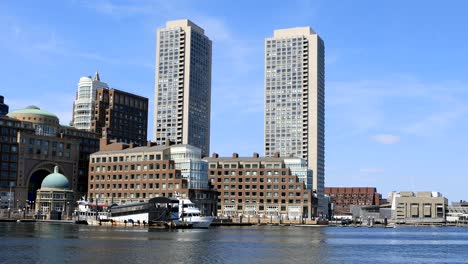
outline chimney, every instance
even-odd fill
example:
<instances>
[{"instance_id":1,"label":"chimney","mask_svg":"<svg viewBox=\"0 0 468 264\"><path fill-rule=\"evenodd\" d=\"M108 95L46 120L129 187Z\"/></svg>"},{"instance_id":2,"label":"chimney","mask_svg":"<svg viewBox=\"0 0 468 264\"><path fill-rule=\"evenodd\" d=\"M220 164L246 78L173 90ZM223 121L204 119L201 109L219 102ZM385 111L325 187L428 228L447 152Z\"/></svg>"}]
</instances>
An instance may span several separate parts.
<instances>
[{"instance_id":1,"label":"chimney","mask_svg":"<svg viewBox=\"0 0 468 264\"><path fill-rule=\"evenodd\" d=\"M278 152L277 151L274 155L274 158L279 158L280 157L280 153Z\"/></svg>"},{"instance_id":2,"label":"chimney","mask_svg":"<svg viewBox=\"0 0 468 264\"><path fill-rule=\"evenodd\" d=\"M238 153L233 153L232 157L234 158L238 158L239 157Z\"/></svg>"},{"instance_id":3,"label":"chimney","mask_svg":"<svg viewBox=\"0 0 468 264\"><path fill-rule=\"evenodd\" d=\"M109 140L106 138L101 138L100 141L100 149L101 151L105 149L107 148L105 147L109 144Z\"/></svg>"},{"instance_id":4,"label":"chimney","mask_svg":"<svg viewBox=\"0 0 468 264\"><path fill-rule=\"evenodd\" d=\"M164 145L168 146L172 145L172 143L168 138L167 140L166 138L165 143Z\"/></svg>"},{"instance_id":5,"label":"chimney","mask_svg":"<svg viewBox=\"0 0 468 264\"><path fill-rule=\"evenodd\" d=\"M147 142L146 146L149 147L151 147L156 146L156 142L147 141Z\"/></svg>"},{"instance_id":6,"label":"chimney","mask_svg":"<svg viewBox=\"0 0 468 264\"><path fill-rule=\"evenodd\" d=\"M219 156L217 153L213 153L212 155L212 159L213 158L217 159Z\"/></svg>"},{"instance_id":7,"label":"chimney","mask_svg":"<svg viewBox=\"0 0 468 264\"><path fill-rule=\"evenodd\" d=\"M259 158L259 154L255 152L253 154L253 158Z\"/></svg>"}]
</instances>

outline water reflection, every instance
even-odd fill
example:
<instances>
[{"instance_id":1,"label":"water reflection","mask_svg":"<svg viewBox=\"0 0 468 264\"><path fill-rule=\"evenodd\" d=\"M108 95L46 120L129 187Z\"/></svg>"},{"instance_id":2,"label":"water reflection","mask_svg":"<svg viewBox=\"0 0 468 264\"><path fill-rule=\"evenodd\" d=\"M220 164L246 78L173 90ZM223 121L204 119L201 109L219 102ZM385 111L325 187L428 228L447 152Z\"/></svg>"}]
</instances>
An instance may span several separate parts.
<instances>
[{"instance_id":1,"label":"water reflection","mask_svg":"<svg viewBox=\"0 0 468 264\"><path fill-rule=\"evenodd\" d=\"M286 227L256 226L251 227L213 228L206 230L171 230L151 229L140 227L99 227L59 224L29 223L0 223L0 263L176 263L289 263L293 262L308 263L379 262L430 262L436 259L452 262L462 262L468 258L467 245L468 229L458 229L442 228L434 230L424 229L377 229Z\"/></svg>"}]
</instances>

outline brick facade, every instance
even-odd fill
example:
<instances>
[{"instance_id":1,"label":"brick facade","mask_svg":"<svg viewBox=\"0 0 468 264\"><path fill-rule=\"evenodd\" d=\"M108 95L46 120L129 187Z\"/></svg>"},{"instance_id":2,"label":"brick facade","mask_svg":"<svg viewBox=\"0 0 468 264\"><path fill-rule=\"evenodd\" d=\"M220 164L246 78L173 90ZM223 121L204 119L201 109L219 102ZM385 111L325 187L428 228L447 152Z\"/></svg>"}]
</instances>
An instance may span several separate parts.
<instances>
[{"instance_id":1,"label":"brick facade","mask_svg":"<svg viewBox=\"0 0 468 264\"><path fill-rule=\"evenodd\" d=\"M215 153L211 158L205 158L209 164L209 177L211 182L219 192L218 205L218 215L226 216L253 215L261 216L302 217L310 217L316 214L317 200L310 189L306 189L305 183L299 181L298 177L291 174L291 170L285 166L284 159L277 156L260 158L258 154L254 153L253 157L240 157L234 153L232 158L221 158Z\"/></svg>"},{"instance_id":2,"label":"brick facade","mask_svg":"<svg viewBox=\"0 0 468 264\"><path fill-rule=\"evenodd\" d=\"M377 189L373 187L325 187L325 194L331 198L334 205L334 215L342 215L351 214L350 209L352 205L380 205L381 194L377 193Z\"/></svg>"}]
</instances>

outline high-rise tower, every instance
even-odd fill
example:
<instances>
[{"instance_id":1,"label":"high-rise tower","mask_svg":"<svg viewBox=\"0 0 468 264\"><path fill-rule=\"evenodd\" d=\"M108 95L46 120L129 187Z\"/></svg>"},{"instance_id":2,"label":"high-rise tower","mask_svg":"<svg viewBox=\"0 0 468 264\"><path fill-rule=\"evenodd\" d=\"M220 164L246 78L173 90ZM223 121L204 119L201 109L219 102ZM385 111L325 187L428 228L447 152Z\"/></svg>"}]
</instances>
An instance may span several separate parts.
<instances>
[{"instance_id":1,"label":"high-rise tower","mask_svg":"<svg viewBox=\"0 0 468 264\"><path fill-rule=\"evenodd\" d=\"M204 30L189 20L182 20L168 21L165 28L158 29L156 79L155 88L154 141L163 145L167 139L178 144L188 144L198 147L202 150L202 156L209 155L210 137L211 84L212 41L204 34Z\"/></svg>"},{"instance_id":2,"label":"high-rise tower","mask_svg":"<svg viewBox=\"0 0 468 264\"><path fill-rule=\"evenodd\" d=\"M323 196L324 187L325 117L325 103L324 96L325 88L324 41L309 27L294 28L275 30L273 38L267 38L265 42L265 107L264 148L266 156L273 156L275 152L281 155L291 155L306 159L308 168L312 170L313 176L312 188L317 194L320 201Z\"/></svg>"},{"instance_id":3,"label":"high-rise tower","mask_svg":"<svg viewBox=\"0 0 468 264\"><path fill-rule=\"evenodd\" d=\"M81 77L78 86L78 90L74 106L72 126L78 129L98 133L102 137L120 142L129 143L134 143L141 146L147 144L148 99L131 93L111 88L105 83L100 81L99 75L96 71L94 78L88 77Z\"/></svg>"},{"instance_id":4,"label":"high-rise tower","mask_svg":"<svg viewBox=\"0 0 468 264\"><path fill-rule=\"evenodd\" d=\"M100 81L99 73L97 71L92 79L91 76L85 77L81 77L78 84L78 90L76 95L76 99L74 103L73 112L72 126L78 129L82 130L91 131L91 127L96 97L96 89L101 88L109 88L105 82Z\"/></svg>"}]
</instances>

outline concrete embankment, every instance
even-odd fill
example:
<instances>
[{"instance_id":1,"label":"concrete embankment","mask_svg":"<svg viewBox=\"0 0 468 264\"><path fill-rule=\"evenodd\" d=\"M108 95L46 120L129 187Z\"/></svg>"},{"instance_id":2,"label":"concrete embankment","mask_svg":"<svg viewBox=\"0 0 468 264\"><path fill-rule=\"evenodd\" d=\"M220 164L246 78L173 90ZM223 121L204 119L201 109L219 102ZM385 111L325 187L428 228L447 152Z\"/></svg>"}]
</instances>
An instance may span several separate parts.
<instances>
[{"instance_id":1,"label":"concrete embankment","mask_svg":"<svg viewBox=\"0 0 468 264\"><path fill-rule=\"evenodd\" d=\"M284 219L269 217L257 218L259 217L238 217L236 218L223 218L215 219L211 225L212 226L243 226L260 225L283 226L301 226L299 225L308 226L327 226L329 222L325 220L307 219Z\"/></svg>"}]
</instances>

